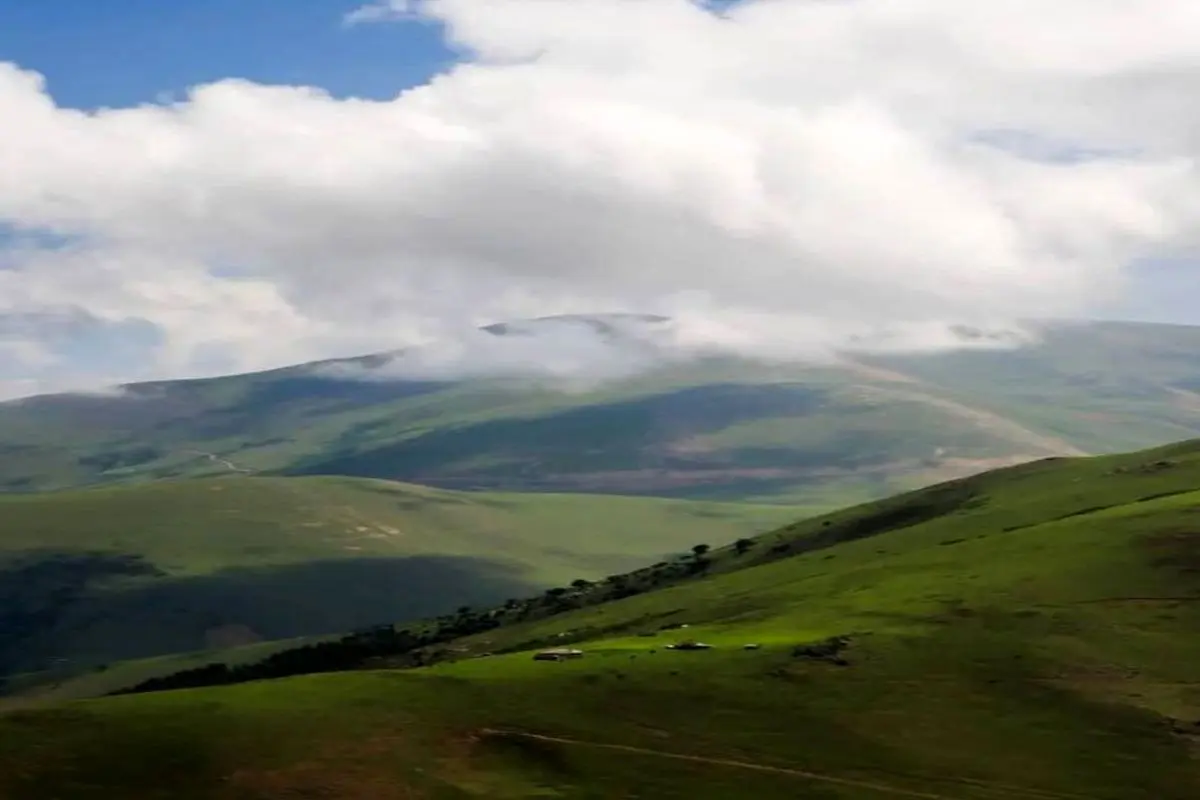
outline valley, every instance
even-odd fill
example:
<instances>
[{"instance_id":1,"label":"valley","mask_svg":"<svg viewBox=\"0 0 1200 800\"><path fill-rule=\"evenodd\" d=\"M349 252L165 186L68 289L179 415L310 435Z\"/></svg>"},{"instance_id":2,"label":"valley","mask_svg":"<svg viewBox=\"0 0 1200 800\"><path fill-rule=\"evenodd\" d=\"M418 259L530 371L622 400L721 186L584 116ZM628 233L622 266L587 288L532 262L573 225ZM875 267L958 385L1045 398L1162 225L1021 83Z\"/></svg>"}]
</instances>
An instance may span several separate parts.
<instances>
[{"instance_id":1,"label":"valley","mask_svg":"<svg viewBox=\"0 0 1200 800\"><path fill-rule=\"evenodd\" d=\"M250 477L238 475L53 493L0 496L0 647L0 673L50 668L73 673L122 660L296 637L336 633L381 622L443 613L466 603L493 602L578 578L597 579L688 548L697 540L721 541L774 527L798 513L789 507L553 494L463 493L368 479Z\"/></svg>"},{"instance_id":2,"label":"valley","mask_svg":"<svg viewBox=\"0 0 1200 800\"><path fill-rule=\"evenodd\" d=\"M992 472L791 524L737 543L689 553L620 576L513 604L467 610L395 631L419 637L350 671L176 691L138 693L57 707L28 706L0 717L0 788L17 798L48 796L149 798L168 784L195 798L318 796L346 798L455 797L763 797L1158 800L1185 800L1200 790L1196 755L1200 718L1195 630L1200 620L1200 564L1193 518L1200 503L1200 445L1193 442L1116 457L1049 459ZM531 660L531 654L551 645L581 649L583 657L556 663ZM706 652L672 651L665 646L691 639L712 645ZM451 638L421 645L436 629Z\"/></svg>"},{"instance_id":3,"label":"valley","mask_svg":"<svg viewBox=\"0 0 1200 800\"><path fill-rule=\"evenodd\" d=\"M16 800L184 797L199 800L599 797L953 798L963 800L1185 800L1200 791L1200 653L1192 635L1200 621L1196 511L1200 504L1198 329L1108 323L1048 330L1041 343L1017 350L845 358L833 364L770 364L718 357L668 365L581 389L503 377L432 381L350 374L388 366L390 355L253 374L128 386L120 396L56 395L0 404L0 660L0 796ZM546 663L532 654L566 646L583 655ZM1155 450L1098 455L1171 441Z\"/></svg>"},{"instance_id":4,"label":"valley","mask_svg":"<svg viewBox=\"0 0 1200 800\"><path fill-rule=\"evenodd\" d=\"M0 800L1199 800L1200 790L1200 4L1195 0L404 0L0 3Z\"/></svg>"}]
</instances>

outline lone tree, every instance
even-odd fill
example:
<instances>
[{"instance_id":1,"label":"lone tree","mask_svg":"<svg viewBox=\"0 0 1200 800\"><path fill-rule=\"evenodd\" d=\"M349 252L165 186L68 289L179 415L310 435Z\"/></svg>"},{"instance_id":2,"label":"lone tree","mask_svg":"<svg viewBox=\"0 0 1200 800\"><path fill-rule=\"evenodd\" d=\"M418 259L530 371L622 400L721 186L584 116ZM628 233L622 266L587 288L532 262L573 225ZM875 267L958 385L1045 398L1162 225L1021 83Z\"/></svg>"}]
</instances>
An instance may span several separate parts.
<instances>
[{"instance_id":1,"label":"lone tree","mask_svg":"<svg viewBox=\"0 0 1200 800\"><path fill-rule=\"evenodd\" d=\"M699 559L709 552L710 546L706 544L698 544L693 546L691 550L696 559Z\"/></svg>"},{"instance_id":2,"label":"lone tree","mask_svg":"<svg viewBox=\"0 0 1200 800\"><path fill-rule=\"evenodd\" d=\"M578 590L582 590L591 587L594 583L585 579L580 578L572 581L571 586Z\"/></svg>"},{"instance_id":3,"label":"lone tree","mask_svg":"<svg viewBox=\"0 0 1200 800\"><path fill-rule=\"evenodd\" d=\"M746 538L740 538L733 544L737 555L742 555L750 549L755 544L754 540Z\"/></svg>"}]
</instances>

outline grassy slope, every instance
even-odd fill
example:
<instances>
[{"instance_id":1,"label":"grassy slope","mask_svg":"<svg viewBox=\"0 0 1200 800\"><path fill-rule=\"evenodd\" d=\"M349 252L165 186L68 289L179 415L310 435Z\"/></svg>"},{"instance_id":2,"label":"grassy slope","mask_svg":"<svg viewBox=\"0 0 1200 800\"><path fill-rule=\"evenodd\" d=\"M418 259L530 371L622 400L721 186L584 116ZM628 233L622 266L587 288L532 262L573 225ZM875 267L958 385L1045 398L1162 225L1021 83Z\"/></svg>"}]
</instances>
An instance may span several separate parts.
<instances>
[{"instance_id":1,"label":"grassy slope","mask_svg":"<svg viewBox=\"0 0 1200 800\"><path fill-rule=\"evenodd\" d=\"M895 357L884 360L890 367L925 382L973 406L991 409L1048 435L1060 437L1089 452L1115 452L1196 436L1200 416L1200 327L1110 322L1052 328L1038 346L1007 352L946 353L933 358Z\"/></svg>"},{"instance_id":2,"label":"grassy slope","mask_svg":"<svg viewBox=\"0 0 1200 800\"><path fill-rule=\"evenodd\" d=\"M579 662L533 663L526 652L460 660L420 670L326 675L224 688L107 699L6 717L0 723L0 786L12 797L132 798L403 797L672 797L953 798L957 800L1184 800L1200 793L1195 744L1172 729L1171 720L1200 720L1200 542L1193 520L1200 500L1200 445L1127 456L1037 463L800 524L767 535L746 555L718 552L711 576L537 622L507 626L461 643L467 654L524 648L564 633L589 652ZM847 667L791 656L792 645L841 634L852 634ZM927 521L784 558L770 549L786 543L794 553L915 511ZM691 623L686 633L719 646L701 654L663 651L675 633L644 637L667 621ZM764 644L758 652L739 649L748 640Z\"/></svg>"},{"instance_id":3,"label":"grassy slope","mask_svg":"<svg viewBox=\"0 0 1200 800\"><path fill-rule=\"evenodd\" d=\"M559 392L527 382L369 383L317 379L300 367L256 374L138 386L132 398L54 398L0 406L0 488L22 490L173 476L219 474L225 467L201 454L215 452L247 468L274 473L353 474L449 486L645 494L733 499L760 498L831 506L868 499L1024 458L1140 447L1200 435L1200 328L1107 323L1055 330L1039 345L1015 351L977 351L861 360L836 367L775 366L722 360L683 365L577 392Z\"/></svg>"},{"instance_id":4,"label":"grassy slope","mask_svg":"<svg viewBox=\"0 0 1200 800\"><path fill-rule=\"evenodd\" d=\"M740 499L752 495L775 496L806 486L796 501L831 506L888 493L892 475L933 456L939 446L959 458L1052 454L1056 445L1032 447L911 397L867 396L860 390L861 376L799 368L781 370L713 365L672 371L580 393L563 393L502 383L476 383L436 388L406 396L342 400L308 396L312 381L267 392L277 376L243 376L167 387L178 399L77 399L59 413L16 412L0 405L0 442L13 450L0 465L0 484L15 489L48 488L159 477L221 475L229 468L203 454L215 454L253 471L286 474L333 474L380 477L461 488L574 491ZM361 384L337 385L341 396L352 396ZM103 437L82 423L94 415ZM141 407L152 427L131 411Z\"/></svg>"},{"instance_id":5,"label":"grassy slope","mask_svg":"<svg viewBox=\"0 0 1200 800\"><path fill-rule=\"evenodd\" d=\"M75 576L66 569L36 581L10 572L10 590L25 593L5 601L53 614L36 621L41 636L8 644L40 662L58 656L89 663L195 649L218 643L328 633L396 618L441 613L464 603L492 602L577 578L598 578L691 546L773 528L797 512L781 507L548 494L460 493L381 481L340 478L233 478L180 481L64 493L0 497L0 555L7 555L10 570L20 558L46 564L49 551L83 556L95 551L139 557L161 574L95 583L74 602L59 603L60 587Z\"/></svg>"},{"instance_id":6,"label":"grassy slope","mask_svg":"<svg viewBox=\"0 0 1200 800\"><path fill-rule=\"evenodd\" d=\"M274 565L356 555L455 555L504 558L526 565L540 582L564 580L580 569L594 575L617 571L715 536L719 538L746 528L763 530L795 516L798 510L765 506L567 494L465 493L370 479L237 477L177 481L59 493L0 497L0 515L4 520L0 551L44 547L74 550L100 548L142 554L173 574L204 573L228 567Z\"/></svg>"}]
</instances>

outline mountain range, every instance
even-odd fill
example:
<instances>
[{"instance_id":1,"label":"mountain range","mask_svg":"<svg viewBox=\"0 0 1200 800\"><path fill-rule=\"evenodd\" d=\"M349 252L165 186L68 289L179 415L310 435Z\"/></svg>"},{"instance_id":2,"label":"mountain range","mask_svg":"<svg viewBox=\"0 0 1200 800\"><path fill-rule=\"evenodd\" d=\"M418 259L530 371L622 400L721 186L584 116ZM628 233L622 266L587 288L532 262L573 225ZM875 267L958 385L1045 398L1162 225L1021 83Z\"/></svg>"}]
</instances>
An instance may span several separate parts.
<instances>
[{"instance_id":1,"label":"mountain range","mask_svg":"<svg viewBox=\"0 0 1200 800\"><path fill-rule=\"evenodd\" d=\"M487 327L465 341L227 377L135 384L104 393L40 396L0 407L0 797L27 798L510 797L767 797L1094 800L1181 800L1195 796L1200 710L1196 694L1196 508L1200 445L1192 441L1124 455L1089 455L1200 436L1200 328L1120 323L1044 326L1032 343L995 342L929 354L846 354L801 362L672 348L660 317L566 317Z\"/></svg>"},{"instance_id":2,"label":"mountain range","mask_svg":"<svg viewBox=\"0 0 1200 800\"><path fill-rule=\"evenodd\" d=\"M589 492L782 502L828 508L1032 458L1121 451L1200 435L1200 328L1117 322L1043 326L1038 340L1026 346L964 349L924 354L853 355L810 362L769 361L717 353L675 354L654 335L665 319L631 314L555 318L490 326L468 344L312 363L252 374L128 385L108 394L39 396L0 405L0 488L20 492L155 479L235 474L355 476L412 482L450 489Z\"/></svg>"},{"instance_id":3,"label":"mountain range","mask_svg":"<svg viewBox=\"0 0 1200 800\"><path fill-rule=\"evenodd\" d=\"M609 315L557 318L492 326L446 346L307 364L252 374L128 385L106 394L41 396L0 405L0 593L0 673L78 671L126 659L336 633L381 621L413 619L480 602L494 602L576 579L594 580L704 544L721 544L806 516L997 467L1048 457L1099 453L1200 436L1200 328L1112 323L1047 327L1035 343L916 355L858 356L797 363L679 350L664 335L663 317Z\"/></svg>"}]
</instances>

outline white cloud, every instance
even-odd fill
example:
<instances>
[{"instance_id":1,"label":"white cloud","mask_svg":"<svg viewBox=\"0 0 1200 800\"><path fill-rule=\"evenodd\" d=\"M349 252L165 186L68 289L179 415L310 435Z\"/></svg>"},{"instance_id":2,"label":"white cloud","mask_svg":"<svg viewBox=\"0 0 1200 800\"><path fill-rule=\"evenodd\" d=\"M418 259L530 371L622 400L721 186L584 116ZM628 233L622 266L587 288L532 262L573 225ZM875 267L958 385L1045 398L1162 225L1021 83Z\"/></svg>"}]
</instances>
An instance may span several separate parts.
<instances>
[{"instance_id":1,"label":"white cloud","mask_svg":"<svg viewBox=\"0 0 1200 800\"><path fill-rule=\"evenodd\" d=\"M347 359L314 365L311 374L340 379L371 381L450 381L467 378L514 378L539 381L544 387L560 391L588 391L608 381L634 377L653 370L706 358L736 356L777 364L797 363L830 364L853 353L915 353L962 349L1011 349L1034 342L1037 333L1025 325L967 326L932 321L888 326L867 325L831 327L829 320L786 320L774 315L731 315L726 312L691 309L671 318L623 314L560 316L448 332L434 342L391 352L380 360Z\"/></svg>"},{"instance_id":2,"label":"white cloud","mask_svg":"<svg viewBox=\"0 0 1200 800\"><path fill-rule=\"evenodd\" d=\"M340 362L316 368L316 373L336 377L369 380L452 380L465 377L482 378L517 376L524 378L545 378L558 388L589 388L599 381L628 377L661 364L685 359L702 352L674 338L674 325L647 320L604 317L604 329L596 329L595 318L562 317L529 321L505 326L503 331L468 328L446 334L434 342L397 352L384 364L366 365L356 362Z\"/></svg>"},{"instance_id":3,"label":"white cloud","mask_svg":"<svg viewBox=\"0 0 1200 800\"><path fill-rule=\"evenodd\" d=\"M378 1L362 5L343 16L343 25L347 27L364 24L407 21L421 18L417 3L412 0L376 0Z\"/></svg>"},{"instance_id":4,"label":"white cloud","mask_svg":"<svg viewBox=\"0 0 1200 800\"><path fill-rule=\"evenodd\" d=\"M614 308L669 313L743 351L801 355L872 342L916 348L953 344L956 321L1006 327L1014 318L1083 315L1118 300L1128 288L1128 262L1194 249L1200 209L1200 110L1200 6L1190 0L747 0L715 15L685 0L429 0L368 6L351 13L352 23L420 14L440 22L472 61L390 101L338 100L315 89L229 81L198 87L183 102L83 113L54 106L36 74L0 66L0 119L22 121L0 127L0 223L39 234L0 254L0 313L68 315L82 311L110 325L142 320L161 333L143 373L168 376L266 366L296 360L426 343L496 319Z\"/></svg>"}]
</instances>

